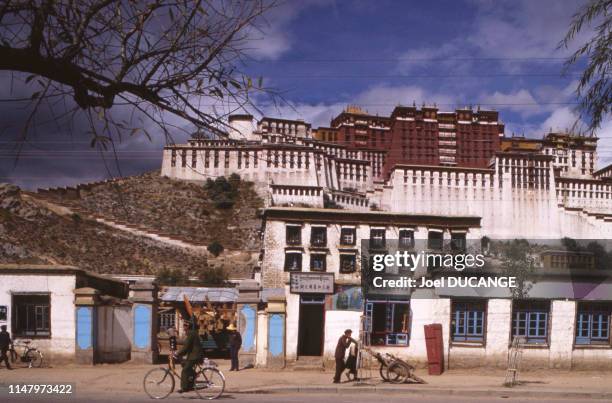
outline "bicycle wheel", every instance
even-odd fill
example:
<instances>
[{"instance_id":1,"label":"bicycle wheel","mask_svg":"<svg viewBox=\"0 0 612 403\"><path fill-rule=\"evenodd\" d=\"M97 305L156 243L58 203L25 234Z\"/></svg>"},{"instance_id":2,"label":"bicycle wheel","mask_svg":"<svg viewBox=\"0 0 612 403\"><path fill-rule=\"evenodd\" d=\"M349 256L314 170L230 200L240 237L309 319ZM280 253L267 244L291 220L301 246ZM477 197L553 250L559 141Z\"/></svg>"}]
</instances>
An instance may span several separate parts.
<instances>
[{"instance_id":1,"label":"bicycle wheel","mask_svg":"<svg viewBox=\"0 0 612 403\"><path fill-rule=\"evenodd\" d=\"M196 374L196 376L194 388L198 396L203 399L212 400L221 396L225 387L225 379L223 374L218 369L210 367L206 367Z\"/></svg>"},{"instance_id":2,"label":"bicycle wheel","mask_svg":"<svg viewBox=\"0 0 612 403\"><path fill-rule=\"evenodd\" d=\"M385 365L381 364L379 369L379 373L381 377L383 380L384 381L388 382L389 380L387 376L387 368Z\"/></svg>"},{"instance_id":3,"label":"bicycle wheel","mask_svg":"<svg viewBox=\"0 0 612 403\"><path fill-rule=\"evenodd\" d=\"M146 374L143 380L143 386L146 393L151 399L163 399L169 396L174 391L175 383L174 377L168 369L160 368L154 368Z\"/></svg>"},{"instance_id":4,"label":"bicycle wheel","mask_svg":"<svg viewBox=\"0 0 612 403\"><path fill-rule=\"evenodd\" d=\"M395 362L388 367L387 373L387 377L390 382L395 384L404 383L409 379L410 375L410 371L409 367L404 364L399 362Z\"/></svg>"},{"instance_id":5,"label":"bicycle wheel","mask_svg":"<svg viewBox=\"0 0 612 403\"><path fill-rule=\"evenodd\" d=\"M28 367L31 368L39 368L42 366L43 360L43 356L41 352L36 349L28 349L26 353L26 362L28 363Z\"/></svg>"},{"instance_id":6,"label":"bicycle wheel","mask_svg":"<svg viewBox=\"0 0 612 403\"><path fill-rule=\"evenodd\" d=\"M10 353L10 358L11 364L15 365L17 361L17 354L15 350L13 349L11 349L9 353Z\"/></svg>"}]
</instances>

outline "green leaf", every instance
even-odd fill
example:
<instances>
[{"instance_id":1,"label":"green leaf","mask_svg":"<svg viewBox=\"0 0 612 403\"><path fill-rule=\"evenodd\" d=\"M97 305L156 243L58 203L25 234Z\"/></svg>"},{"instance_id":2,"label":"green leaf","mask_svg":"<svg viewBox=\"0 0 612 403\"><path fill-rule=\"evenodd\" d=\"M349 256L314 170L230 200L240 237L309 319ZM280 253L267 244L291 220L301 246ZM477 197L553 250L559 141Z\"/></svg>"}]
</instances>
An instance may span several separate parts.
<instances>
[{"instance_id":1,"label":"green leaf","mask_svg":"<svg viewBox=\"0 0 612 403\"><path fill-rule=\"evenodd\" d=\"M247 87L248 89L252 88L253 82L252 84L252 79L249 77L247 77Z\"/></svg>"}]
</instances>

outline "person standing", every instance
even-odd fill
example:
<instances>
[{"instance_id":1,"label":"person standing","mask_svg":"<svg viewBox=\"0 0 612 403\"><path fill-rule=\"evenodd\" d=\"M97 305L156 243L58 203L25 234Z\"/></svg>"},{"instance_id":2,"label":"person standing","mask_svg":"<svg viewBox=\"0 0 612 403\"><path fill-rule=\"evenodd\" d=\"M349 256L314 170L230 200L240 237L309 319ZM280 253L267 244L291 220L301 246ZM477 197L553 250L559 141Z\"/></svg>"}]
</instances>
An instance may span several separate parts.
<instances>
[{"instance_id":1,"label":"person standing","mask_svg":"<svg viewBox=\"0 0 612 403\"><path fill-rule=\"evenodd\" d=\"M346 350L350 345L351 341L354 341L351 336L353 330L347 329L344 333L339 339L336 348L335 353L336 369L334 378L332 383L340 383L340 378L345 368L345 356Z\"/></svg>"},{"instance_id":2,"label":"person standing","mask_svg":"<svg viewBox=\"0 0 612 403\"><path fill-rule=\"evenodd\" d=\"M176 353L177 358L186 355L186 357L182 364L183 368L181 372L181 389L177 392L182 393L193 390L195 378L195 373L194 368L201 359L202 355L202 347L199 336L198 327L193 317L192 320L184 322L184 329L187 333L187 337L181 350Z\"/></svg>"},{"instance_id":3,"label":"person standing","mask_svg":"<svg viewBox=\"0 0 612 403\"><path fill-rule=\"evenodd\" d=\"M230 351L231 367L230 371L239 371L239 365L238 354L241 347L242 341L241 335L233 324L231 324L226 328L230 333L228 343Z\"/></svg>"},{"instance_id":4,"label":"person standing","mask_svg":"<svg viewBox=\"0 0 612 403\"><path fill-rule=\"evenodd\" d=\"M7 331L7 326L2 324L0 334L0 364L3 360L8 370L12 369L10 365L7 353L12 343L10 335Z\"/></svg>"},{"instance_id":5,"label":"person standing","mask_svg":"<svg viewBox=\"0 0 612 403\"><path fill-rule=\"evenodd\" d=\"M352 338L348 350L348 355L345 366L348 371L346 375L349 381L353 380L357 380L358 375L357 368L357 357L358 345ZM352 374L352 379L351 377Z\"/></svg>"}]
</instances>

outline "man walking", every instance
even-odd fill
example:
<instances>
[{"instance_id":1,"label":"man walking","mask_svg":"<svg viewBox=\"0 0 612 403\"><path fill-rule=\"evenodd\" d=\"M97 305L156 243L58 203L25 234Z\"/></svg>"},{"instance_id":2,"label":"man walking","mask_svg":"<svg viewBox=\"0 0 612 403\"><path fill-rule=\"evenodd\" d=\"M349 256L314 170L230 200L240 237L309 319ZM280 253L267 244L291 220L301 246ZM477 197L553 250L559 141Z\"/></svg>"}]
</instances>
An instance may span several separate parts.
<instances>
[{"instance_id":1,"label":"man walking","mask_svg":"<svg viewBox=\"0 0 612 403\"><path fill-rule=\"evenodd\" d=\"M176 353L177 357L181 357L186 354L186 357L182 364L183 368L181 372L181 389L177 392L184 393L194 389L195 373L194 368L200 360L202 356L202 347L198 332L198 327L193 317L192 320L184 322L184 330L188 333L182 349Z\"/></svg>"},{"instance_id":2,"label":"man walking","mask_svg":"<svg viewBox=\"0 0 612 403\"><path fill-rule=\"evenodd\" d=\"M350 345L353 340L351 336L353 330L347 329L341 337L339 338L335 352L336 369L334 378L332 383L340 383L340 378L345 368L345 356L346 350Z\"/></svg>"},{"instance_id":3,"label":"man walking","mask_svg":"<svg viewBox=\"0 0 612 403\"><path fill-rule=\"evenodd\" d=\"M240 334L234 325L230 324L226 329L230 332L228 346L229 344L231 363L231 367L230 371L239 371L239 367L238 354L241 347L242 339Z\"/></svg>"},{"instance_id":4,"label":"man walking","mask_svg":"<svg viewBox=\"0 0 612 403\"><path fill-rule=\"evenodd\" d=\"M12 342L10 336L10 335L7 331L7 326L2 324L0 334L0 364L3 360L8 370L12 369L10 365L7 353L9 349Z\"/></svg>"}]
</instances>

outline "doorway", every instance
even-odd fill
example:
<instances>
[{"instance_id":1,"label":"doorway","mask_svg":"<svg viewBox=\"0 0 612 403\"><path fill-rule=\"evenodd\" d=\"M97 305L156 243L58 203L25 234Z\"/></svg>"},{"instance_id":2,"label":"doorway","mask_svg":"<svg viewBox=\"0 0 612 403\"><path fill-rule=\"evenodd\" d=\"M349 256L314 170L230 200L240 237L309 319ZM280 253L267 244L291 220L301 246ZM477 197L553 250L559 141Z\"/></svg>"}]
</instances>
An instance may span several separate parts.
<instances>
[{"instance_id":1,"label":"doorway","mask_svg":"<svg viewBox=\"0 0 612 403\"><path fill-rule=\"evenodd\" d=\"M298 356L322 356L324 339L324 304L325 300L324 295L314 294L306 294L301 296L300 303L299 323L298 346Z\"/></svg>"}]
</instances>

